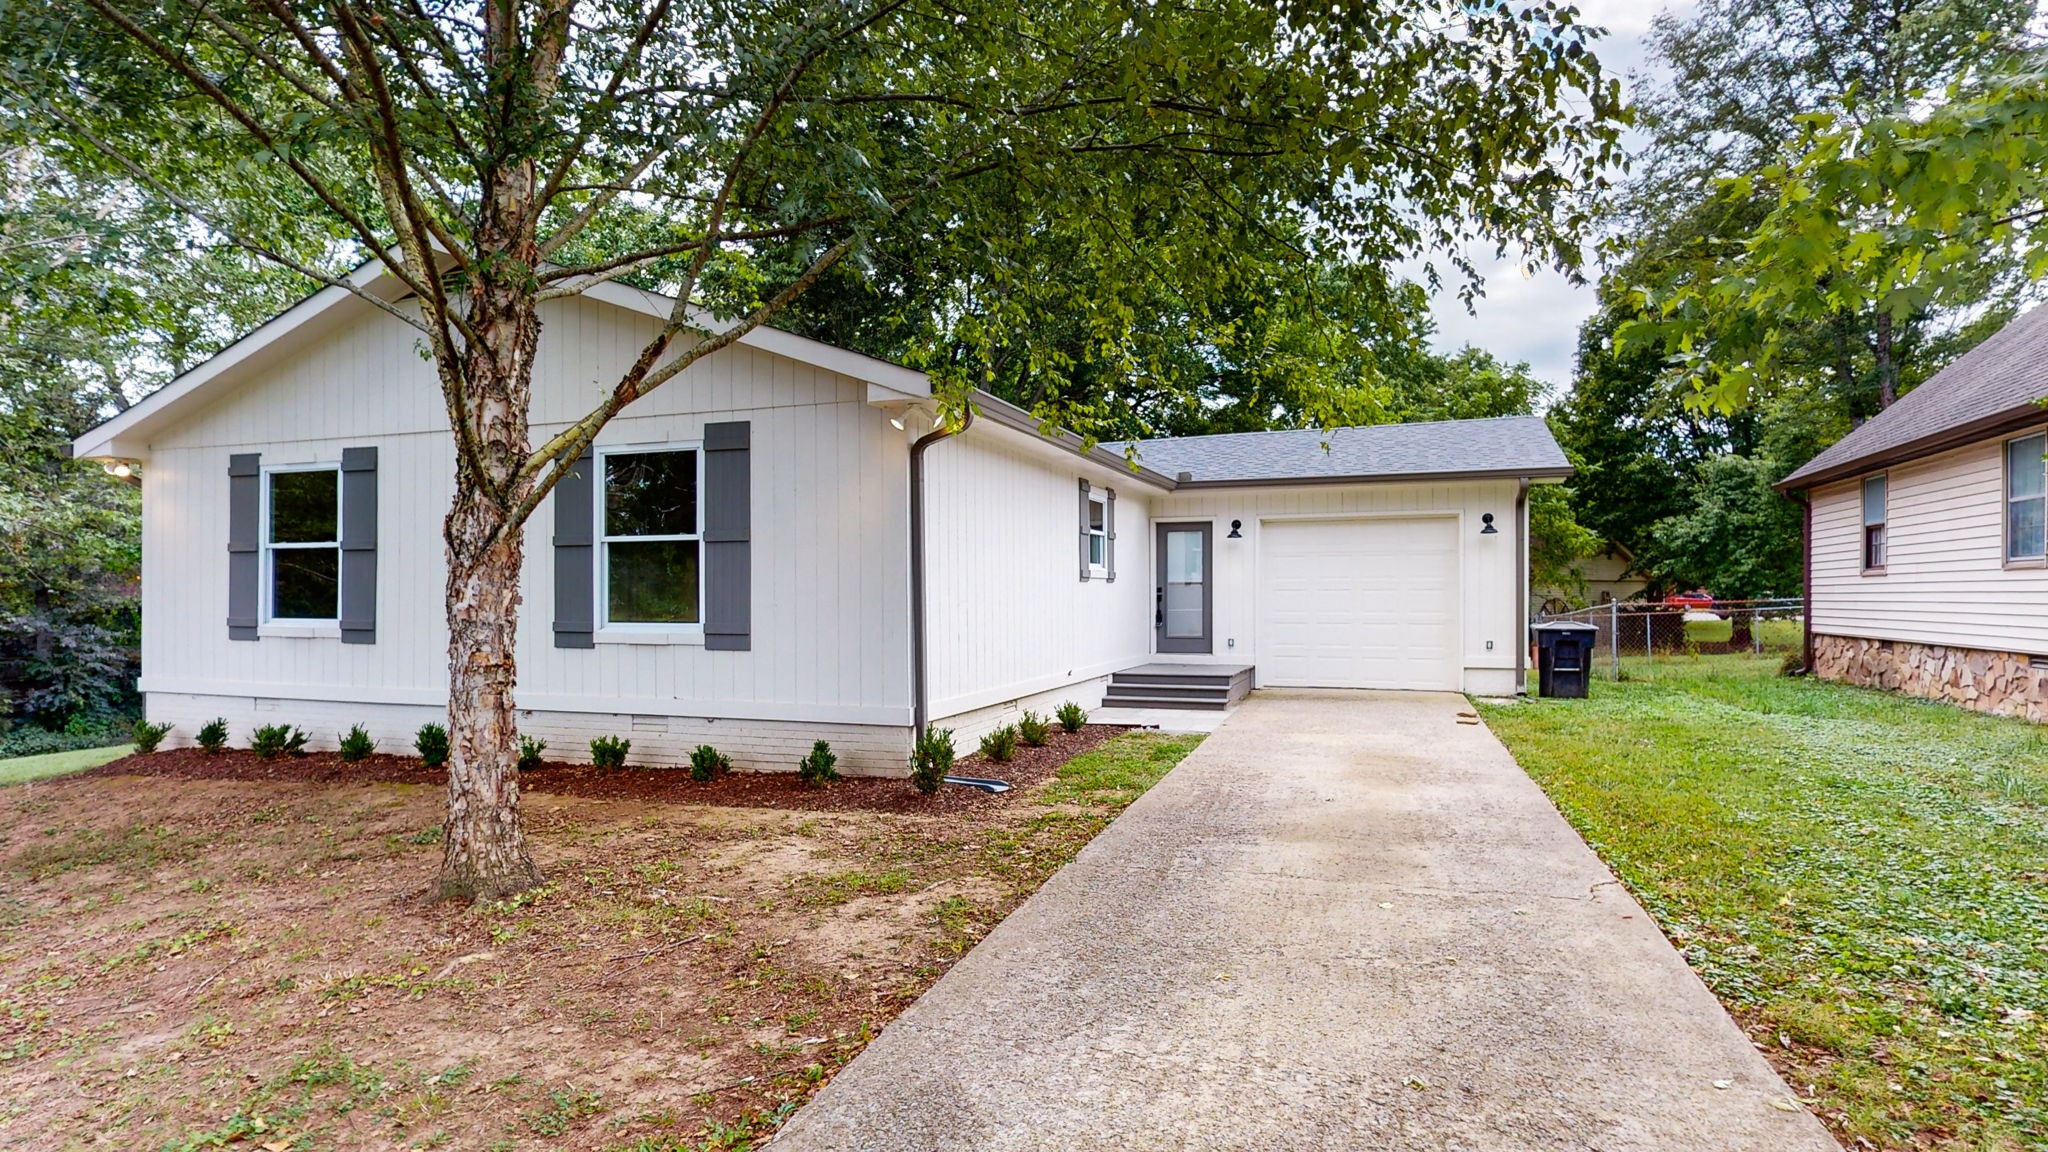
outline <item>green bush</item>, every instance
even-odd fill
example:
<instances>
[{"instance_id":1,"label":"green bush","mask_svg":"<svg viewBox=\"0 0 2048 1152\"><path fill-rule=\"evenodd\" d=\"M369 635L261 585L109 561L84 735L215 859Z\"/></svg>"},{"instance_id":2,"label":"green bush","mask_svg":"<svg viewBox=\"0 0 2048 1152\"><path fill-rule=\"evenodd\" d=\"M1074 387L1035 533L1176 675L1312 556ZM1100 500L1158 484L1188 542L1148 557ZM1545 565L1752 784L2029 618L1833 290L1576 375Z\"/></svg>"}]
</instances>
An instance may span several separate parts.
<instances>
[{"instance_id":1,"label":"green bush","mask_svg":"<svg viewBox=\"0 0 2048 1152\"><path fill-rule=\"evenodd\" d=\"M979 752L985 759L1002 763L1010 761L1014 755L1018 744L1018 732L1016 726L1006 725L982 737L979 744Z\"/></svg>"},{"instance_id":2,"label":"green bush","mask_svg":"<svg viewBox=\"0 0 2048 1152\"><path fill-rule=\"evenodd\" d=\"M301 754L308 739L307 733L295 726L274 724L258 727L252 734L250 747L261 759L271 759L283 754L297 755Z\"/></svg>"},{"instance_id":3,"label":"green bush","mask_svg":"<svg viewBox=\"0 0 2048 1152\"><path fill-rule=\"evenodd\" d=\"M198 744L206 754L217 754L225 748L229 733L228 722L223 718L217 718L199 728L196 738Z\"/></svg>"},{"instance_id":4,"label":"green bush","mask_svg":"<svg viewBox=\"0 0 2048 1152\"><path fill-rule=\"evenodd\" d=\"M338 752L341 760L350 763L359 762L375 751L377 743L368 733L364 725L358 723L338 738Z\"/></svg>"},{"instance_id":5,"label":"green bush","mask_svg":"<svg viewBox=\"0 0 2048 1152\"><path fill-rule=\"evenodd\" d=\"M169 723L152 723L145 720L137 720L133 729L133 741L139 753L148 754L156 751L162 740L172 729L173 725Z\"/></svg>"},{"instance_id":6,"label":"green bush","mask_svg":"<svg viewBox=\"0 0 2048 1152\"><path fill-rule=\"evenodd\" d=\"M440 767L447 763L450 753L450 738L446 727L440 723L427 722L416 731L414 746L425 767Z\"/></svg>"},{"instance_id":7,"label":"green bush","mask_svg":"<svg viewBox=\"0 0 2048 1152\"><path fill-rule=\"evenodd\" d=\"M593 765L600 768L613 769L623 767L631 747L631 740L608 736L596 738L590 741L589 748Z\"/></svg>"},{"instance_id":8,"label":"green bush","mask_svg":"<svg viewBox=\"0 0 2048 1152\"><path fill-rule=\"evenodd\" d=\"M911 760L911 781L918 790L927 794L935 793L945 778L952 771L955 755L952 730L942 728L928 728L915 743Z\"/></svg>"},{"instance_id":9,"label":"green bush","mask_svg":"<svg viewBox=\"0 0 2048 1152\"><path fill-rule=\"evenodd\" d=\"M1804 652L1796 649L1785 654L1780 663L1779 672L1780 676L1793 677L1804 675L1806 671Z\"/></svg>"},{"instance_id":10,"label":"green bush","mask_svg":"<svg viewBox=\"0 0 2048 1152\"><path fill-rule=\"evenodd\" d=\"M820 739L815 741L812 751L800 761L798 767L799 777L805 784L822 785L841 779L836 769L836 757L827 741Z\"/></svg>"},{"instance_id":11,"label":"green bush","mask_svg":"<svg viewBox=\"0 0 2048 1152\"><path fill-rule=\"evenodd\" d=\"M730 757L706 743L697 747L690 755L690 776L694 781L709 782L723 775L731 769Z\"/></svg>"},{"instance_id":12,"label":"green bush","mask_svg":"<svg viewBox=\"0 0 2048 1152\"><path fill-rule=\"evenodd\" d=\"M1088 713L1077 703L1070 700L1061 704L1056 711L1056 716L1063 729L1069 733L1078 732L1086 722Z\"/></svg>"},{"instance_id":13,"label":"green bush","mask_svg":"<svg viewBox=\"0 0 2048 1152\"><path fill-rule=\"evenodd\" d=\"M1032 711L1027 710L1022 715L1016 726L1021 743L1031 747L1042 747L1047 743L1050 733L1050 722L1044 717Z\"/></svg>"},{"instance_id":14,"label":"green bush","mask_svg":"<svg viewBox=\"0 0 2048 1152\"><path fill-rule=\"evenodd\" d=\"M534 771L540 768L543 762L542 757L547 745L547 740L521 735L519 739L519 754L516 767L521 773Z\"/></svg>"}]
</instances>

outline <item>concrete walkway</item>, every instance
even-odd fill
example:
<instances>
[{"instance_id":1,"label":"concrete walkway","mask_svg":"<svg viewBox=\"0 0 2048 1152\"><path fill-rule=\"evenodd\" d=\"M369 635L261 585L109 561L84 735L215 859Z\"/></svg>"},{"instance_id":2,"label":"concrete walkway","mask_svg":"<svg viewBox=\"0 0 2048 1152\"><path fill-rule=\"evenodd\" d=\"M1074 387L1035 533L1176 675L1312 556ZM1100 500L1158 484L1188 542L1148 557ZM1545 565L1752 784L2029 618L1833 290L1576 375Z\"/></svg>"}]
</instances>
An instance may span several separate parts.
<instances>
[{"instance_id":1,"label":"concrete walkway","mask_svg":"<svg viewBox=\"0 0 2048 1152\"><path fill-rule=\"evenodd\" d=\"M791 1150L1082 1149L1349 1149L1837 1152L1832 1139L1801 1107L1645 915L1483 726L1457 723L1463 698L1438 694L1275 692L1254 694L1217 733L994 931L795 1116L773 1147Z\"/></svg>"}]
</instances>

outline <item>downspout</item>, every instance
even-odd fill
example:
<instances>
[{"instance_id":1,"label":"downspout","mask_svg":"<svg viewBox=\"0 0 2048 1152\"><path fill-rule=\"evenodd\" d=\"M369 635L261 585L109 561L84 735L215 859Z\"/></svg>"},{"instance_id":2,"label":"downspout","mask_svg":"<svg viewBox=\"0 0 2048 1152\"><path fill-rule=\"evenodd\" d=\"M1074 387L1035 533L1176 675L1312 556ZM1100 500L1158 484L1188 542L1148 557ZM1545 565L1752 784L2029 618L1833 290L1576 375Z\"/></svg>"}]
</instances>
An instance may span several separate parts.
<instances>
[{"instance_id":1,"label":"downspout","mask_svg":"<svg viewBox=\"0 0 2048 1152\"><path fill-rule=\"evenodd\" d=\"M957 428L936 427L915 441L910 448L909 476L910 494L910 571L913 714L913 740L921 737L926 730L929 709L927 675L926 644L923 460L925 451L936 442L965 432L974 423L974 410L970 404L964 410L964 418Z\"/></svg>"},{"instance_id":2,"label":"downspout","mask_svg":"<svg viewBox=\"0 0 2048 1152\"><path fill-rule=\"evenodd\" d=\"M1531 481L1526 476L1519 479L1515 510L1517 588L1516 601L1517 626L1515 696L1526 694L1526 667L1530 637L1527 603L1529 588L1526 511L1527 495Z\"/></svg>"}]
</instances>

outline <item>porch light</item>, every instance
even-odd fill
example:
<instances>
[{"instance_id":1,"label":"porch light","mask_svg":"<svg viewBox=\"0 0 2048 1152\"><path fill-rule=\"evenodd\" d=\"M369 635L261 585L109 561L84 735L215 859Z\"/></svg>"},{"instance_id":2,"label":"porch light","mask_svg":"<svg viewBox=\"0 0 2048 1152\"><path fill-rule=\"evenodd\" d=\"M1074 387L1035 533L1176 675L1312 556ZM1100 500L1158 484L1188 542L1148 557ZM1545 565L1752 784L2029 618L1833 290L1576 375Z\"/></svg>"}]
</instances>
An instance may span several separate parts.
<instances>
[{"instance_id":1,"label":"porch light","mask_svg":"<svg viewBox=\"0 0 2048 1152\"><path fill-rule=\"evenodd\" d=\"M1491 513L1486 513L1482 515L1482 527L1479 533L1483 535L1492 534L1497 534L1498 530L1494 523L1494 515Z\"/></svg>"},{"instance_id":2,"label":"porch light","mask_svg":"<svg viewBox=\"0 0 2048 1152\"><path fill-rule=\"evenodd\" d=\"M906 422L902 414L890 416L889 422L893 428L899 431L906 431Z\"/></svg>"},{"instance_id":3,"label":"porch light","mask_svg":"<svg viewBox=\"0 0 2048 1152\"><path fill-rule=\"evenodd\" d=\"M1226 539L1242 539L1241 530L1242 521L1235 519L1231 521L1231 527Z\"/></svg>"},{"instance_id":4,"label":"porch light","mask_svg":"<svg viewBox=\"0 0 2048 1152\"><path fill-rule=\"evenodd\" d=\"M137 470L132 462L125 460L110 460L102 462L103 471L117 479L128 480L136 476Z\"/></svg>"}]
</instances>

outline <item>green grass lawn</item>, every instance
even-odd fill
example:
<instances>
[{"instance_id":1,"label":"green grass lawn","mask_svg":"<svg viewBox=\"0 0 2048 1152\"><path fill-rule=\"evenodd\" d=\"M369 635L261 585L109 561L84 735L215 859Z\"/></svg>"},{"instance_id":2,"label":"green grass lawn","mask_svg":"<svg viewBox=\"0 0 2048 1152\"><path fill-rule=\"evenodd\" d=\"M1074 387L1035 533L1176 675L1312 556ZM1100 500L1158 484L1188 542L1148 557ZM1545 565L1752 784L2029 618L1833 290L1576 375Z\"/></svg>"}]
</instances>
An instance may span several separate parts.
<instances>
[{"instance_id":1,"label":"green grass lawn","mask_svg":"<svg viewBox=\"0 0 2048 1152\"><path fill-rule=\"evenodd\" d=\"M133 745L118 746L78 750L0 760L0 787L78 772L99 766L133 751Z\"/></svg>"},{"instance_id":2,"label":"green grass lawn","mask_svg":"<svg viewBox=\"0 0 2048 1152\"><path fill-rule=\"evenodd\" d=\"M1765 647L1786 650L1799 647L1803 639L1802 624L1799 620L1781 619L1766 619L1758 622L1754 630L1760 637ZM1690 620L1684 622L1685 637L1691 642L1701 644L1724 643L1730 640L1733 632L1733 620L1726 618L1718 620Z\"/></svg>"},{"instance_id":3,"label":"green grass lawn","mask_svg":"<svg viewBox=\"0 0 2048 1152\"><path fill-rule=\"evenodd\" d=\"M2048 732L2032 725L1871 691L1775 675L1777 661L1734 656L1659 661L1653 678L1595 682L1590 699L1480 705L1487 722L1594 848L1625 881L1705 979L1839 1136L1883 1148L2014 1149L2048 1147Z\"/></svg>"}]
</instances>

